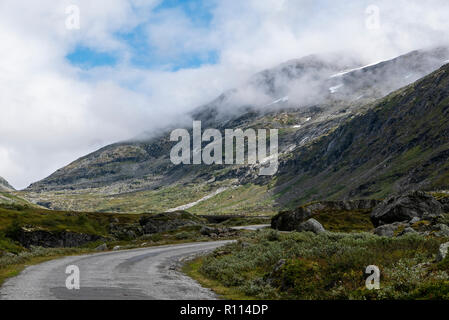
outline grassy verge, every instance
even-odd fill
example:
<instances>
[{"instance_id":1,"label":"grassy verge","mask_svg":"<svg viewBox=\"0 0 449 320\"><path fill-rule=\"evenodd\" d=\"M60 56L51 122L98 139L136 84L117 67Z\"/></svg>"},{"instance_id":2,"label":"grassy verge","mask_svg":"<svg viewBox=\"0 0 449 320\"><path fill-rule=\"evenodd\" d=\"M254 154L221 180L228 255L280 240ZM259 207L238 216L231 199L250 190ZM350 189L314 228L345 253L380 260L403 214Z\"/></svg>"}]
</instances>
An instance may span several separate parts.
<instances>
[{"instance_id":1,"label":"grassy verge","mask_svg":"<svg viewBox=\"0 0 449 320\"><path fill-rule=\"evenodd\" d=\"M229 300L250 300L255 298L250 297L246 295L236 288L230 288L223 285L217 280L210 279L203 275L200 270L204 262L204 257L200 257L188 262L184 265L182 271L187 275L194 279L204 287L208 288L212 288L215 293L221 298Z\"/></svg>"},{"instance_id":2,"label":"grassy verge","mask_svg":"<svg viewBox=\"0 0 449 320\"><path fill-rule=\"evenodd\" d=\"M187 273L202 284L229 299L237 298L318 300L325 299L354 299L358 300L375 299L449 299L449 258L440 263L434 261L439 245L449 239L428 238L418 235L409 235L397 238L385 238L366 233L353 234L331 233L316 235L309 233L298 233L282 234L270 230L248 234L238 242L219 249L209 256L193 261L186 267ZM381 270L380 290L368 291L365 286L366 276L365 272L368 265L377 265Z\"/></svg>"}]
</instances>

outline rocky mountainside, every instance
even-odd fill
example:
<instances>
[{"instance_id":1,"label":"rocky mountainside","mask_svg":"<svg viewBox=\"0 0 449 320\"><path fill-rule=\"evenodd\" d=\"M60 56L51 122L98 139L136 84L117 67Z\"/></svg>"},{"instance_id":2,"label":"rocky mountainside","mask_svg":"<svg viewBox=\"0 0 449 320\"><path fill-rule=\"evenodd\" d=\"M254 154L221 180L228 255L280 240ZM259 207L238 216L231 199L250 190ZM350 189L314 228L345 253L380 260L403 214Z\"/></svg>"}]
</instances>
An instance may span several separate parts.
<instances>
[{"instance_id":1,"label":"rocky mountainside","mask_svg":"<svg viewBox=\"0 0 449 320\"><path fill-rule=\"evenodd\" d=\"M327 198L331 199L379 197L415 189L424 190L445 190L449 188L449 167L447 161L449 154L449 125L447 121L449 109L449 65L445 65L434 73L382 99L372 108L362 115L355 117L315 143L292 154L290 159L283 163L280 175L284 176L290 186L289 195L279 197L279 201L284 202L292 200Z\"/></svg>"},{"instance_id":2,"label":"rocky mountainside","mask_svg":"<svg viewBox=\"0 0 449 320\"><path fill-rule=\"evenodd\" d=\"M255 166L175 166L169 161L170 149L174 144L169 141L169 130L151 139L114 144L77 160L43 180L31 185L23 195L35 202L45 202L49 208L81 210L136 211L166 210L191 203L195 203L191 211L201 213L242 213L270 213L286 206L296 206L298 202L329 197L348 197L381 196L397 189L420 186L436 186L426 174L434 169L424 167L421 175L410 174L397 180L395 175L373 182L375 174L388 169L390 161L404 161L396 158L404 146L399 141L390 145L387 132L406 132L403 137L418 141L431 129L423 122L423 128L406 128L400 124L422 120L413 118L419 113L400 113L396 105L403 107L414 100L401 101L398 97L413 96L424 104L433 102L425 92L437 90L430 85L421 89L413 85L378 102L375 101L404 86L412 83L442 66L449 58L449 50L442 48L432 50L415 51L395 59L364 67L350 59L312 56L292 61L255 75L245 86L225 93L210 103L195 110L191 115L193 120L203 120L203 127L226 128L280 128L280 151L281 167L278 176L267 180L259 178ZM385 132L377 136L364 136L365 130L381 126ZM376 161L387 161L380 170ZM409 149L420 156L420 149ZM388 123L377 123L383 119ZM356 175L349 174L358 170Z\"/></svg>"},{"instance_id":3,"label":"rocky mountainside","mask_svg":"<svg viewBox=\"0 0 449 320\"><path fill-rule=\"evenodd\" d=\"M5 192L13 191L14 189L4 178L0 177L0 191Z\"/></svg>"}]
</instances>

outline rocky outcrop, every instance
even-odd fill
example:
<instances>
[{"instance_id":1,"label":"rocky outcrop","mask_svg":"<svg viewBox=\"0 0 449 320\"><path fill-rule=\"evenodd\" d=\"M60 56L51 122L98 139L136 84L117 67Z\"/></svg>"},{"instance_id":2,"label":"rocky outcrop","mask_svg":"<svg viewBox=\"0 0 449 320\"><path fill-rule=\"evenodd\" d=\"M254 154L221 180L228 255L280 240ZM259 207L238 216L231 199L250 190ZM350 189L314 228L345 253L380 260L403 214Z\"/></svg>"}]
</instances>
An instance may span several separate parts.
<instances>
[{"instance_id":1,"label":"rocky outcrop","mask_svg":"<svg viewBox=\"0 0 449 320\"><path fill-rule=\"evenodd\" d=\"M408 225L398 222L395 223L379 226L374 230L374 234L379 236L386 237L394 237L399 232L397 232L400 228L404 230L409 227L408 226Z\"/></svg>"},{"instance_id":2,"label":"rocky outcrop","mask_svg":"<svg viewBox=\"0 0 449 320\"><path fill-rule=\"evenodd\" d=\"M200 229L200 234L206 236L213 238L228 237L238 234L238 231L231 228L213 228L205 226Z\"/></svg>"},{"instance_id":3,"label":"rocky outcrop","mask_svg":"<svg viewBox=\"0 0 449 320\"><path fill-rule=\"evenodd\" d=\"M318 234L322 233L326 231L322 225L316 220L312 218L301 224L299 226L297 230L297 231L302 232L312 232L316 234Z\"/></svg>"},{"instance_id":4,"label":"rocky outcrop","mask_svg":"<svg viewBox=\"0 0 449 320\"><path fill-rule=\"evenodd\" d=\"M438 200L441 204L444 212L447 213L449 213L449 197L445 197L443 198Z\"/></svg>"},{"instance_id":5,"label":"rocky outcrop","mask_svg":"<svg viewBox=\"0 0 449 320\"><path fill-rule=\"evenodd\" d=\"M379 226L392 223L409 221L415 218L421 219L426 218L435 217L443 213L443 205L431 196L423 192L417 191L402 195L390 197L375 207L370 216L373 223L376 227Z\"/></svg>"},{"instance_id":6,"label":"rocky outcrop","mask_svg":"<svg viewBox=\"0 0 449 320\"><path fill-rule=\"evenodd\" d=\"M109 233L115 238L119 240L131 240L143 235L144 233L142 226L138 224L123 224L115 222L111 222L109 225Z\"/></svg>"},{"instance_id":7,"label":"rocky outcrop","mask_svg":"<svg viewBox=\"0 0 449 320\"><path fill-rule=\"evenodd\" d=\"M140 224L145 234L152 234L156 233L165 232L178 229L182 227L189 226L199 225L204 224L205 220L198 217L185 211L180 211L176 212L165 213L154 215L144 215L140 220Z\"/></svg>"},{"instance_id":8,"label":"rocky outcrop","mask_svg":"<svg viewBox=\"0 0 449 320\"><path fill-rule=\"evenodd\" d=\"M78 233L67 231L56 232L38 229L21 227L14 233L13 238L14 240L19 242L23 247L29 248L32 246L38 246L52 248L74 247L78 247L94 241L106 240L105 238L97 235Z\"/></svg>"},{"instance_id":9,"label":"rocky outcrop","mask_svg":"<svg viewBox=\"0 0 449 320\"><path fill-rule=\"evenodd\" d=\"M421 220L417 218L413 218L413 219L407 222L393 222L395 223L381 225L374 229L374 234L379 236L390 237L398 237L411 234L419 234L423 236L444 237L442 238L449 237L449 226L443 223L446 219L443 214L442 216L433 217Z\"/></svg>"},{"instance_id":10,"label":"rocky outcrop","mask_svg":"<svg viewBox=\"0 0 449 320\"><path fill-rule=\"evenodd\" d=\"M325 201L317 202L304 206L299 207L291 211L282 212L272 218L271 224L271 228L283 231L290 231L297 230L300 224L304 222L313 216L327 210L343 210L347 211L367 209L368 210L373 208L381 202L378 200L355 200L349 201Z\"/></svg>"}]
</instances>

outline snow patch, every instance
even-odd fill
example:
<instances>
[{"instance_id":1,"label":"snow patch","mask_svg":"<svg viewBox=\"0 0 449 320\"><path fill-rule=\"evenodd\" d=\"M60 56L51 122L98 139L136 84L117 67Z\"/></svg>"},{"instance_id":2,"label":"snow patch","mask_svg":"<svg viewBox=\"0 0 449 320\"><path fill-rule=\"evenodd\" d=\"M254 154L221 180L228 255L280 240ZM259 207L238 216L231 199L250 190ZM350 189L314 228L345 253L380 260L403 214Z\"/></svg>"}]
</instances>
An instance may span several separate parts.
<instances>
[{"instance_id":1,"label":"snow patch","mask_svg":"<svg viewBox=\"0 0 449 320\"><path fill-rule=\"evenodd\" d=\"M172 212L186 210L191 208L202 202L207 200L229 189L228 187L223 187L216 190L216 191L194 202L190 203L174 208L167 210L167 212Z\"/></svg>"},{"instance_id":2,"label":"snow patch","mask_svg":"<svg viewBox=\"0 0 449 320\"><path fill-rule=\"evenodd\" d=\"M336 93L340 88L344 86L345 85L341 84L333 87L330 87L329 89L331 93L332 94Z\"/></svg>"},{"instance_id":3,"label":"snow patch","mask_svg":"<svg viewBox=\"0 0 449 320\"><path fill-rule=\"evenodd\" d=\"M278 99L269 104L265 105L267 106L265 107L277 104L282 102L284 103L289 101L289 96L285 96L285 97Z\"/></svg>"},{"instance_id":4,"label":"snow patch","mask_svg":"<svg viewBox=\"0 0 449 320\"><path fill-rule=\"evenodd\" d=\"M330 76L330 78L340 77L347 74L355 71L362 70L369 67L374 66L382 62L384 62L384 60L383 60L371 64L356 68L347 70Z\"/></svg>"}]
</instances>

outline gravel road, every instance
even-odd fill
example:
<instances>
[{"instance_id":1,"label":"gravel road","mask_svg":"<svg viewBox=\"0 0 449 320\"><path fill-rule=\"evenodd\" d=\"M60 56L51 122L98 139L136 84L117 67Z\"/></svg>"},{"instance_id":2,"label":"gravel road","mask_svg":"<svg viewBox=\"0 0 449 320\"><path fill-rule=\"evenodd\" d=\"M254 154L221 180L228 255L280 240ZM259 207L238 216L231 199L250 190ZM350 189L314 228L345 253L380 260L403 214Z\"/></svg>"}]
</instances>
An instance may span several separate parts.
<instances>
[{"instance_id":1,"label":"gravel road","mask_svg":"<svg viewBox=\"0 0 449 320\"><path fill-rule=\"evenodd\" d=\"M207 252L224 245L230 241L219 241L215 242L195 243L100 253L89 255L68 257L28 267L17 277L7 280L0 290L0 299L27 300L53 299L74 300L135 300L139 299L148 300L156 299L165 300L183 300L187 299L200 300L217 299L216 295L210 290L202 287L194 280L175 270L179 261L187 257ZM80 271L80 290L67 290L66 285L66 267L74 264Z\"/></svg>"}]
</instances>

